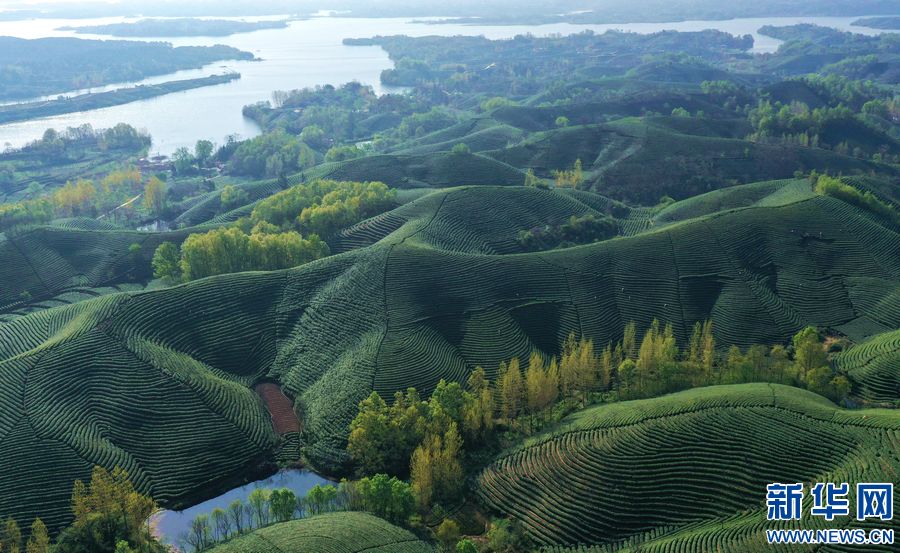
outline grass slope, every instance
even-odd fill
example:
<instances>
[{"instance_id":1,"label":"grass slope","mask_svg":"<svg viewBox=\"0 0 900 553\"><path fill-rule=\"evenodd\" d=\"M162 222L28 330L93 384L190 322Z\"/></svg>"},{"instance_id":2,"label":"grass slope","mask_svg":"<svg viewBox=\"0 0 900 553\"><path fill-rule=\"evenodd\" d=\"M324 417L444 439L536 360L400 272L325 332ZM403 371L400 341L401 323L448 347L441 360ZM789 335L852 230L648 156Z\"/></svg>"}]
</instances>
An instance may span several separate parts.
<instances>
[{"instance_id":1,"label":"grass slope","mask_svg":"<svg viewBox=\"0 0 900 553\"><path fill-rule=\"evenodd\" d=\"M749 384L696 389L660 398L597 406L571 416L557 428L530 439L522 446L504 454L482 472L477 481L477 495L488 507L521 520L532 538L540 544L601 544L643 535L654 537L653 546L639 551L756 551L765 524L765 485L772 482L895 481L900 470L900 414L889 410L846 411L815 394L779 385ZM856 525L848 519L829 523L806 516L804 524L825 527Z\"/></svg>"},{"instance_id":2,"label":"grass slope","mask_svg":"<svg viewBox=\"0 0 900 553\"><path fill-rule=\"evenodd\" d=\"M784 342L802 326L841 327L859 336L900 327L898 232L868 214L833 198L817 197L773 207L752 207L701 217L629 237L573 248L533 254L497 255L515 219L498 210L489 218L483 194L462 192L429 194L400 209L422 209L373 244L283 272L224 275L173 288L130 294L117 294L19 317L0 326L0 518L11 514L28 523L28 506L39 505L51 527L66 522L72 478L86 476L91 463L129 468L140 488L170 506L218 487L271 453L277 443L268 415L250 386L265 378L281 384L304 423L303 452L321 470L337 470L343 467L348 426L358 403L374 389L386 396L412 385L427 395L441 378L463 380L477 363L486 367L492 378L500 360L539 349L551 354L571 331L602 343L619 338L624 324L631 319L644 329L654 317L673 322L676 337L686 342L693 322L712 317L719 345ZM602 206L596 195L518 189L503 201L524 218L546 200L545 213ZM52 479L32 477L43 463L56 468Z\"/></svg>"},{"instance_id":3,"label":"grass slope","mask_svg":"<svg viewBox=\"0 0 900 553\"><path fill-rule=\"evenodd\" d=\"M274 525L253 532L211 549L211 553L309 553L431 553L435 550L430 544L419 539L407 530L395 526L377 517L362 512L342 512L321 515Z\"/></svg>"}]
</instances>

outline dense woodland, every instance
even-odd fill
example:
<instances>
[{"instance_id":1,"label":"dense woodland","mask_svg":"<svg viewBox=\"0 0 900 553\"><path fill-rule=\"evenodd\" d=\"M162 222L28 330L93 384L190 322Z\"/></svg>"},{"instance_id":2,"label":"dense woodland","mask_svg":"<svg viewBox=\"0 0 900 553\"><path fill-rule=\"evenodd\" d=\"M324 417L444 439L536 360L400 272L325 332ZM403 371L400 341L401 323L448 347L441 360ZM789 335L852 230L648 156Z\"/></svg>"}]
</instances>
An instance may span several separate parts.
<instances>
[{"instance_id":1,"label":"dense woodland","mask_svg":"<svg viewBox=\"0 0 900 553\"><path fill-rule=\"evenodd\" d=\"M178 70L198 68L214 61L229 59L252 60L254 55L227 46L197 47L192 46L174 47L170 43L87 40L64 38L46 38L30 40L11 37L0 37L0 100L19 100L114 83L140 80L146 77L174 72Z\"/></svg>"}]
</instances>

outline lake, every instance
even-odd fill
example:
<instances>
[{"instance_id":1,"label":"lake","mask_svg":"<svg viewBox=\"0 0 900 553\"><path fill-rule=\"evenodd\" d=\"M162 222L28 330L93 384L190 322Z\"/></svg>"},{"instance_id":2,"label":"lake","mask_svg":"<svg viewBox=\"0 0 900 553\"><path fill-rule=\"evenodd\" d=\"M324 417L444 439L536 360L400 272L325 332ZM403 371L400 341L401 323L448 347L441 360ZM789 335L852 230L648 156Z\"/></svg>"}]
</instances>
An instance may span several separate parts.
<instances>
[{"instance_id":1,"label":"lake","mask_svg":"<svg viewBox=\"0 0 900 553\"><path fill-rule=\"evenodd\" d=\"M235 488L217 497L181 511L174 511L164 510L151 517L151 524L157 536L166 543L175 544L181 535L189 530L191 520L202 514L209 514L216 508L226 509L228 505L236 499L241 499L245 504L248 497L253 490L260 488L276 489L289 488L299 497L305 496L309 490L318 484L336 484L308 470L294 469L281 471L269 478L248 484L239 488Z\"/></svg>"},{"instance_id":2,"label":"lake","mask_svg":"<svg viewBox=\"0 0 900 553\"><path fill-rule=\"evenodd\" d=\"M379 94L392 91L379 83L380 72L393 66L385 51L378 47L350 47L342 44L343 38L401 34L412 36L439 35L481 35L493 39L509 38L524 33L539 35L576 33L589 29L599 33L612 29L649 33L665 30L694 31L713 28L734 34L754 35L756 52L773 52L781 41L756 33L760 26L811 23L872 35L885 31L849 25L858 17L800 17L754 18L714 21L696 21L595 25L554 24L527 26L489 26L450 24L431 25L398 18L374 19L335 17L318 17L292 22L287 28L263 30L222 37L146 38L170 42L177 46L225 44L254 53L261 61L236 61L215 63L196 70L189 70L138 81L143 84L200 77L231 70L240 72L243 78L226 84L195 89L113 107L9 124L0 126L0 147L18 147L39 138L48 127L59 129L89 123L96 128L108 128L122 121L148 131L153 137L152 153L169 154L182 145L190 147L199 139L208 139L221 144L227 136L234 134L247 138L257 135L261 129L241 115L242 106L269 99L272 92L325 84L339 85L354 80L374 87ZM33 38L56 36L111 39L107 36L81 35L55 29L68 25L82 26L126 21L130 18L111 18L76 20L48 19L0 23L0 35ZM100 91L118 88L121 84L91 89ZM246 20L278 19L267 17Z\"/></svg>"}]
</instances>

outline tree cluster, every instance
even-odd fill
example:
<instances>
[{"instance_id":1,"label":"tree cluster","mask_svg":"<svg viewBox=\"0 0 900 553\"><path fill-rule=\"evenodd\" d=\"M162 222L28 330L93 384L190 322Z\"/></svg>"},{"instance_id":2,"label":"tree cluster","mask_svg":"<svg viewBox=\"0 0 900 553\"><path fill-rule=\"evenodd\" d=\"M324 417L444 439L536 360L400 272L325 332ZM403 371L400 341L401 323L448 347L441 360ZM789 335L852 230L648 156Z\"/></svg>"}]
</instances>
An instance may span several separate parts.
<instances>
[{"instance_id":1,"label":"tree cluster","mask_svg":"<svg viewBox=\"0 0 900 553\"><path fill-rule=\"evenodd\" d=\"M207 514L200 514L192 520L188 531L178 538L183 551L198 553L242 535L267 526L335 511L366 511L396 524L407 524L414 511L414 501L410 484L383 473L355 481L344 480L338 486L317 484L303 496L298 496L289 488L273 489L259 488L252 491L245 502L240 499L233 500L225 509L218 508Z\"/></svg>"},{"instance_id":2,"label":"tree cluster","mask_svg":"<svg viewBox=\"0 0 900 553\"><path fill-rule=\"evenodd\" d=\"M550 224L518 232L517 241L524 251L541 251L597 242L611 238L618 234L618 223L611 217L599 217L591 213L581 216L573 216L559 224Z\"/></svg>"}]
</instances>

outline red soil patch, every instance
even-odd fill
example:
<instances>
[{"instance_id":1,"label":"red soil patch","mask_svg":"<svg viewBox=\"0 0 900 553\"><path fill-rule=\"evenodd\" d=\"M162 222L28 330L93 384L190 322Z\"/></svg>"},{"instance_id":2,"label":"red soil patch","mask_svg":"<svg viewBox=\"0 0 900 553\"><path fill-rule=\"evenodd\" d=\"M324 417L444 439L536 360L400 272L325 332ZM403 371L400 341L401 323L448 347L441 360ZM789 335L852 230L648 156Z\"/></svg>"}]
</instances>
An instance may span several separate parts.
<instances>
[{"instance_id":1,"label":"red soil patch","mask_svg":"<svg viewBox=\"0 0 900 553\"><path fill-rule=\"evenodd\" d=\"M258 384L254 389L263 400L270 414L275 431L281 435L289 433L301 431L301 424L293 409L293 403L282 391L276 384L268 383Z\"/></svg>"}]
</instances>

